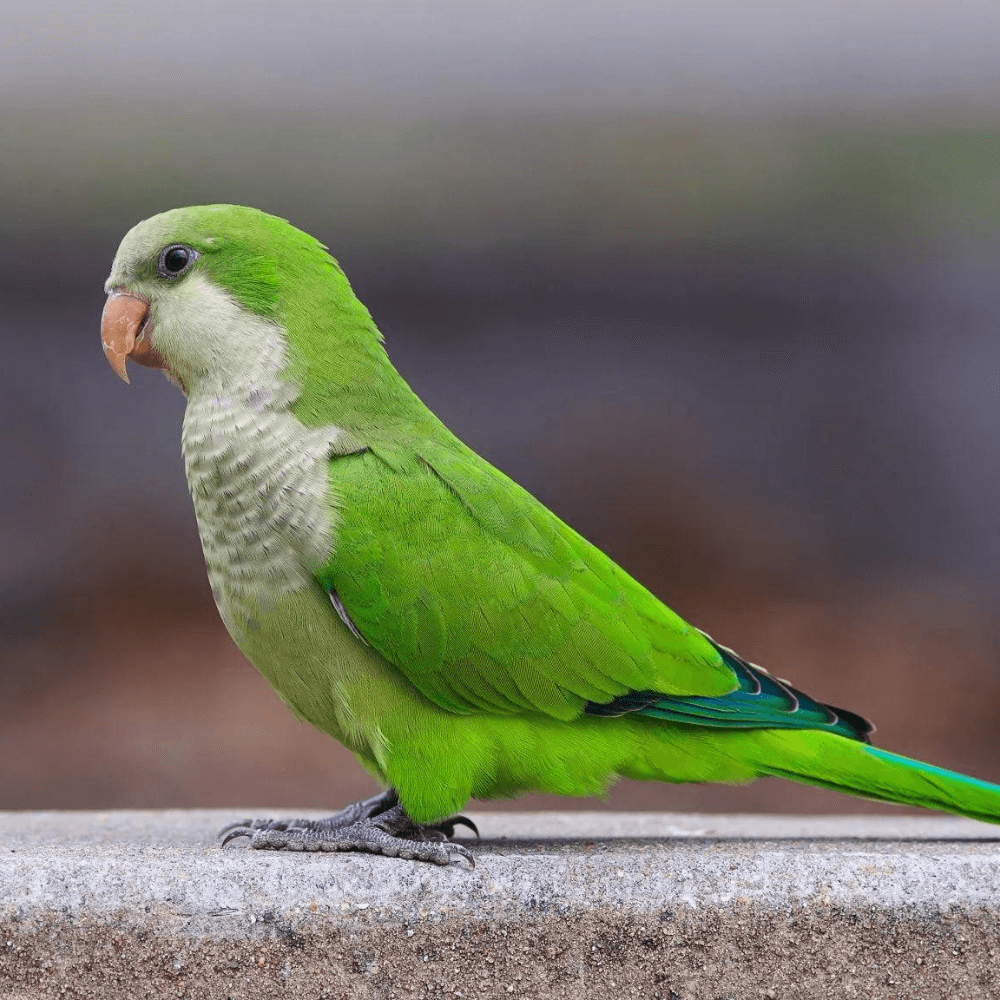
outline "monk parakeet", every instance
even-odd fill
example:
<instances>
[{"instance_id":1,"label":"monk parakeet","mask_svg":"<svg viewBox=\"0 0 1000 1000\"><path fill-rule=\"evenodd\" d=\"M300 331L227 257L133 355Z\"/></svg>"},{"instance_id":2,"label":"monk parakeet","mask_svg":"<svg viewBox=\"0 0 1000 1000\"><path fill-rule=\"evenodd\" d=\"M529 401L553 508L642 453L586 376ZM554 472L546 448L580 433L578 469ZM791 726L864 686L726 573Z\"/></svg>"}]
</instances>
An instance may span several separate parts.
<instances>
[{"instance_id":1,"label":"monk parakeet","mask_svg":"<svg viewBox=\"0 0 1000 1000\"><path fill-rule=\"evenodd\" d=\"M360 850L445 864L470 854L450 838L469 797L492 799L532 790L576 796L600 795L617 777L673 782L747 782L766 774L891 802L913 804L1000 822L1000 787L871 747L869 723L857 714L819 703L690 626L604 554L448 431L393 368L373 320L322 243L283 220L247 207L213 205L172 210L139 223L124 237L113 262L102 323L103 350L115 371L127 382L126 359L162 369L187 397L181 444L210 581L219 612L235 642L295 714L346 745L388 790L324 820L246 820L222 832L227 839L245 835L254 849Z\"/></svg>"}]
</instances>

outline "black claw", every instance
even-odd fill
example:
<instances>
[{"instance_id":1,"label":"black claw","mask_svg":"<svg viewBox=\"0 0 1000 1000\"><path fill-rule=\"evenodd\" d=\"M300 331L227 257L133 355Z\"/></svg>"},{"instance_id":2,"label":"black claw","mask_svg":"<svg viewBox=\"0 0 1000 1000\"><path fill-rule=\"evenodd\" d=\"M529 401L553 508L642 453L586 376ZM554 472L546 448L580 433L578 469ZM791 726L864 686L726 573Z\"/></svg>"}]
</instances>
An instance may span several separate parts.
<instances>
[{"instance_id":1,"label":"black claw","mask_svg":"<svg viewBox=\"0 0 1000 1000\"><path fill-rule=\"evenodd\" d=\"M220 845L221 849L231 840L241 837L253 837L255 832L249 825L235 826L231 826L220 832L220 837L223 833L227 833Z\"/></svg>"},{"instance_id":2,"label":"black claw","mask_svg":"<svg viewBox=\"0 0 1000 1000\"><path fill-rule=\"evenodd\" d=\"M477 826L471 819L463 815L457 815L450 820L452 827L452 834L454 831L454 825L463 825L472 831L475 835L477 839L481 839L481 836Z\"/></svg>"},{"instance_id":3,"label":"black claw","mask_svg":"<svg viewBox=\"0 0 1000 1000\"><path fill-rule=\"evenodd\" d=\"M449 838L453 837L456 826L461 825L467 827L475 834L477 839L482 839L476 825L472 820L463 815L456 815L433 825L432 829L442 832Z\"/></svg>"},{"instance_id":4,"label":"black claw","mask_svg":"<svg viewBox=\"0 0 1000 1000\"><path fill-rule=\"evenodd\" d=\"M457 845L451 845L452 849L456 851L461 857L468 861L471 868L475 870L476 866L474 857L468 850Z\"/></svg>"}]
</instances>

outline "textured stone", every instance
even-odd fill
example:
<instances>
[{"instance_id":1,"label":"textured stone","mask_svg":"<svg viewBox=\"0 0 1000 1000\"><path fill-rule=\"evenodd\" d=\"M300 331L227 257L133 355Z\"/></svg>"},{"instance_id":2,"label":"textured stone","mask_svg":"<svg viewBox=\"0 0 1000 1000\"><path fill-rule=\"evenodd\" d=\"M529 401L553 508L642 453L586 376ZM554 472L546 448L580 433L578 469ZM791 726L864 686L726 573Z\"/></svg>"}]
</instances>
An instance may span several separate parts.
<instances>
[{"instance_id":1,"label":"textured stone","mask_svg":"<svg viewBox=\"0 0 1000 1000\"><path fill-rule=\"evenodd\" d=\"M473 847L478 867L431 865L359 855L306 855L217 849L213 834L240 811L0 814L0 1000L41 997L385 997L660 997L664 1000L760 997L1000 998L1000 847L993 827L943 816L806 818L585 813L476 815L485 839Z\"/></svg>"}]
</instances>

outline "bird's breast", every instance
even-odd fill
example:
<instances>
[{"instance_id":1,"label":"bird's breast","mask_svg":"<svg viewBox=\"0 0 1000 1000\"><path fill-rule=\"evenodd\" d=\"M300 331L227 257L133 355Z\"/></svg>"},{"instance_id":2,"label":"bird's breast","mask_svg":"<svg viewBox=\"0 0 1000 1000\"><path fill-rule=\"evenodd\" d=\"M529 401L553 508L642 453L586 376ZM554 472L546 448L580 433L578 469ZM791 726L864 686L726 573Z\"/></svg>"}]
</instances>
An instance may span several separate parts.
<instances>
[{"instance_id":1,"label":"bird's breast","mask_svg":"<svg viewBox=\"0 0 1000 1000\"><path fill-rule=\"evenodd\" d=\"M213 396L189 401L183 426L182 449L210 582L222 616L233 635L242 627L252 627L256 609L271 604L279 597L313 586L312 572L328 559L334 544L333 510L329 497L328 459L339 432L335 427L307 428L289 410L261 408L257 392L244 397Z\"/></svg>"}]
</instances>

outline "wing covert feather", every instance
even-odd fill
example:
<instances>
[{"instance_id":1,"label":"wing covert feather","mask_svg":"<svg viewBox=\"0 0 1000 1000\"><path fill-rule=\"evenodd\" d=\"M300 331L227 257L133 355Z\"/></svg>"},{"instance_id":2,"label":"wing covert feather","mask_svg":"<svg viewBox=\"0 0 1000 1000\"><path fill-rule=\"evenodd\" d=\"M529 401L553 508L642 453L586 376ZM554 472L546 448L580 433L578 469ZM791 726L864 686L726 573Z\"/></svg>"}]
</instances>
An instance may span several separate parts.
<instances>
[{"instance_id":1,"label":"wing covert feather","mask_svg":"<svg viewBox=\"0 0 1000 1000\"><path fill-rule=\"evenodd\" d=\"M712 644L519 486L459 442L429 443L408 463L386 464L373 450L331 460L331 481L336 509L336 547L332 558L316 575L322 585L335 591L363 637L430 699L450 711L504 713L539 711L564 720L579 716L587 702L605 703L630 691L653 690L669 695L721 695L737 689L739 681Z\"/></svg>"}]
</instances>

